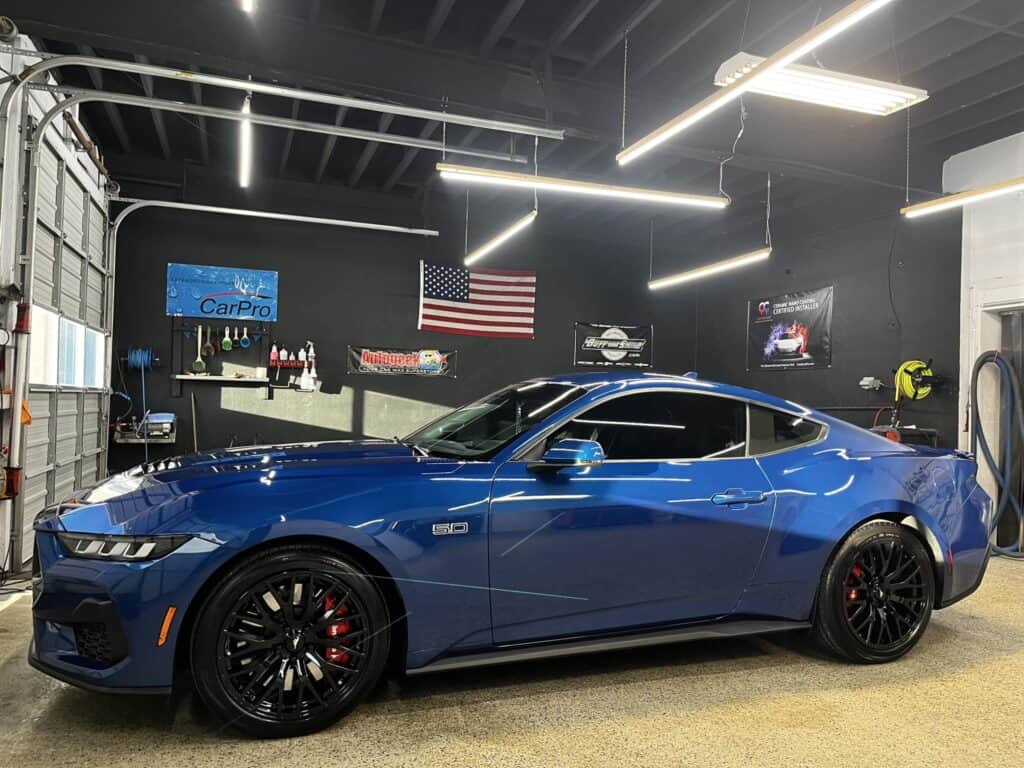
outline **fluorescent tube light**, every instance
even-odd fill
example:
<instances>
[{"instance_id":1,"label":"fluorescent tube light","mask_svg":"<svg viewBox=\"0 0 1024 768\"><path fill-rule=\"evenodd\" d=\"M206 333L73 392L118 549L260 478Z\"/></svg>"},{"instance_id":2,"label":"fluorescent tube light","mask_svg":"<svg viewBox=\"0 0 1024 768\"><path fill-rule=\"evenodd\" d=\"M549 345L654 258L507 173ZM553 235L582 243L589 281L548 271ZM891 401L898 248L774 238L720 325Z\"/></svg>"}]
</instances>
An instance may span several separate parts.
<instances>
[{"instance_id":1,"label":"fluorescent tube light","mask_svg":"<svg viewBox=\"0 0 1024 768\"><path fill-rule=\"evenodd\" d=\"M792 64L760 78L750 92L875 115L889 115L928 99L927 91L894 83L851 75L821 68ZM724 87L755 72L766 59L747 53L738 53L723 64L716 73L715 86Z\"/></svg>"},{"instance_id":2,"label":"fluorescent tube light","mask_svg":"<svg viewBox=\"0 0 1024 768\"><path fill-rule=\"evenodd\" d=\"M1024 177L1013 179L959 193L903 208L900 213L908 218L915 218L962 207L986 200L1018 192L1024 192Z\"/></svg>"},{"instance_id":3,"label":"fluorescent tube light","mask_svg":"<svg viewBox=\"0 0 1024 768\"><path fill-rule=\"evenodd\" d=\"M618 153L617 160L620 165L625 165L672 138L714 112L738 99L742 94L751 91L765 78L793 63L894 0L856 0L765 60L747 75L729 84Z\"/></svg>"},{"instance_id":4,"label":"fluorescent tube light","mask_svg":"<svg viewBox=\"0 0 1024 768\"><path fill-rule=\"evenodd\" d=\"M250 120L246 119L239 122L239 186L245 188L249 187L251 176L252 150L252 124ZM251 114L251 95L246 94L241 113L246 114Z\"/></svg>"},{"instance_id":5,"label":"fluorescent tube light","mask_svg":"<svg viewBox=\"0 0 1024 768\"><path fill-rule=\"evenodd\" d=\"M464 264L468 266L494 250L532 223L536 218L538 213L535 209L517 221L466 256Z\"/></svg>"},{"instance_id":6,"label":"fluorescent tube light","mask_svg":"<svg viewBox=\"0 0 1024 768\"><path fill-rule=\"evenodd\" d=\"M721 209L730 205L727 197L716 195L711 196L636 188L552 177L538 176L526 173L518 173L442 163L438 163L436 167L443 179L490 185L542 190L664 204Z\"/></svg>"},{"instance_id":7,"label":"fluorescent tube light","mask_svg":"<svg viewBox=\"0 0 1024 768\"><path fill-rule=\"evenodd\" d=\"M723 272L743 267L769 258L773 249L769 247L714 263L703 267L650 281L649 290L655 290L670 287L689 282Z\"/></svg>"}]
</instances>

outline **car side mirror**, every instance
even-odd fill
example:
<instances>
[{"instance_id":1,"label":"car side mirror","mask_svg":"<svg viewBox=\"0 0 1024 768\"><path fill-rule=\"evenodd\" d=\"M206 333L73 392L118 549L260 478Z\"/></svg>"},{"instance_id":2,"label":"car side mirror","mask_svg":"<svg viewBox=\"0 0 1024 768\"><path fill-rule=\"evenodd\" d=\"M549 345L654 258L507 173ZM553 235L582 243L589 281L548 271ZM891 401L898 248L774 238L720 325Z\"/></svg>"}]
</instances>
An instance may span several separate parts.
<instances>
[{"instance_id":1,"label":"car side mirror","mask_svg":"<svg viewBox=\"0 0 1024 768\"><path fill-rule=\"evenodd\" d=\"M538 461L530 463L529 468L536 470L557 470L567 467L590 467L599 466L605 461L605 454L600 443L590 440L568 439L561 439L549 448Z\"/></svg>"}]
</instances>

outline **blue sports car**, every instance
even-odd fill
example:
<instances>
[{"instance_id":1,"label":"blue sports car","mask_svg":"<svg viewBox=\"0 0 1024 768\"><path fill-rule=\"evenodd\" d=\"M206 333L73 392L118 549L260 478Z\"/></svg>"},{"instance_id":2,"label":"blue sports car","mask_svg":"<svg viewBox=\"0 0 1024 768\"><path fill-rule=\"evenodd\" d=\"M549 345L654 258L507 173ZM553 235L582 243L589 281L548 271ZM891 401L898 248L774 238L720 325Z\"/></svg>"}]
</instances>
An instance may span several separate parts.
<instances>
[{"instance_id":1,"label":"blue sports car","mask_svg":"<svg viewBox=\"0 0 1024 768\"><path fill-rule=\"evenodd\" d=\"M989 556L990 499L976 482L976 462L963 453L902 445L783 399L688 376L605 373L542 378L511 386L452 412L404 439L256 447L199 454L136 467L41 513L36 522L34 633L29 662L54 677L95 690L164 693L189 676L210 708L237 728L263 737L309 733L332 723L368 694L391 663L409 674L711 637L810 628L827 650L856 663L896 660L917 643L933 611L968 595L981 581Z\"/></svg>"}]
</instances>

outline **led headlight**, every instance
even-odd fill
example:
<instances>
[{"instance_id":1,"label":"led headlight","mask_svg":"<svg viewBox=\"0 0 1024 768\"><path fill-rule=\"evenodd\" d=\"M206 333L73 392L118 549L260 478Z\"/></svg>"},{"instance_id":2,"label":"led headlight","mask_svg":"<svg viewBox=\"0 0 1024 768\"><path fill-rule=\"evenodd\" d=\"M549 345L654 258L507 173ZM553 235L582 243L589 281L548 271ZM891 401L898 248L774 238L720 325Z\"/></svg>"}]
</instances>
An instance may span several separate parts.
<instances>
[{"instance_id":1,"label":"led headlight","mask_svg":"<svg viewBox=\"0 0 1024 768\"><path fill-rule=\"evenodd\" d=\"M90 534L89 533L58 533L58 538L66 554L71 557L100 560L134 562L158 559L174 551L193 537L187 535L140 536Z\"/></svg>"}]
</instances>

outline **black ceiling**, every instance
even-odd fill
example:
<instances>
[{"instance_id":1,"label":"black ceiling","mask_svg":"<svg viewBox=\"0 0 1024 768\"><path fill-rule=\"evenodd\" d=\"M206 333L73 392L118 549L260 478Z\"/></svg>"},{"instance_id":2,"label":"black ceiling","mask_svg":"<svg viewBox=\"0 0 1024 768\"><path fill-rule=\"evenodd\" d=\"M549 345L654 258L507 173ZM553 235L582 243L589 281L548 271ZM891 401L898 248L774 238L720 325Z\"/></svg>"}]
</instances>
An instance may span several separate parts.
<instances>
[{"instance_id":1,"label":"black ceiling","mask_svg":"<svg viewBox=\"0 0 1024 768\"><path fill-rule=\"evenodd\" d=\"M436 108L446 101L452 110L568 127L569 139L541 142L541 171L699 191L718 188L718 164L735 137L739 111L725 110L646 160L618 170L613 159L621 141L623 34L629 28L626 137L637 137L711 92L716 67L739 48L766 56L844 4L845 0L282 0L260 0L252 18L239 10L237 0L179 0L173 3L139 3L134 0L8 0L4 10L47 51L145 59L155 64L261 79ZM930 99L912 110L911 145L918 196L935 191L938 162L949 155L1024 129L1024 4L1019 0L899 0L817 52L823 66L902 82L931 91ZM753 212L763 199L766 172L786 177L785 193L795 201L823 183L903 187L906 117L871 118L750 96L748 129L726 174L726 191ZM305 180L413 196L432 179L436 153L259 127L257 177ZM180 166L184 160L230 169L237 160L234 124L122 106L91 104L84 108L84 122L107 153ZM443 128L415 119L305 104L257 95L254 111L439 139ZM145 81L116 73L67 69L60 75L69 84L238 107L240 94L168 80ZM450 126L447 141L507 149L509 136ZM529 152L531 142L520 137L517 149ZM577 205L568 218L588 210Z\"/></svg>"}]
</instances>

